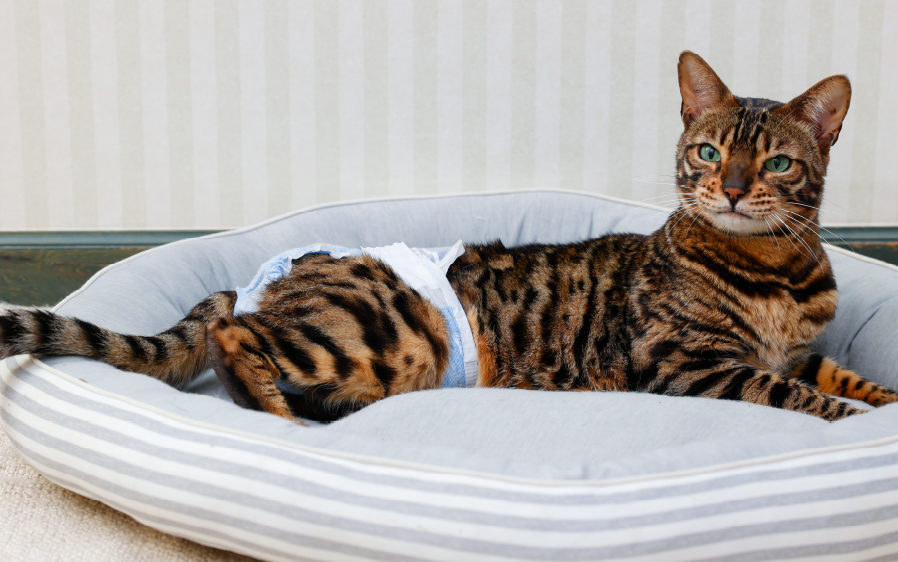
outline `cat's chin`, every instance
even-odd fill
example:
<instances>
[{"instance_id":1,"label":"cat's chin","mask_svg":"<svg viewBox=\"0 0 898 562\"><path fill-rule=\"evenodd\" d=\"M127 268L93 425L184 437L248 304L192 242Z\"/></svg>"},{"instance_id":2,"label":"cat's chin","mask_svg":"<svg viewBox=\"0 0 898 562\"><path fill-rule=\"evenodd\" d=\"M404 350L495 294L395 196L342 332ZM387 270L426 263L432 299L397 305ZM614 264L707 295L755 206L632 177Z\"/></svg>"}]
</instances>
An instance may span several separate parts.
<instances>
[{"instance_id":1,"label":"cat's chin","mask_svg":"<svg viewBox=\"0 0 898 562\"><path fill-rule=\"evenodd\" d=\"M729 234L738 235L752 235L756 234L769 233L769 228L766 222L738 212L718 212L714 213L707 213L706 216L715 227Z\"/></svg>"}]
</instances>

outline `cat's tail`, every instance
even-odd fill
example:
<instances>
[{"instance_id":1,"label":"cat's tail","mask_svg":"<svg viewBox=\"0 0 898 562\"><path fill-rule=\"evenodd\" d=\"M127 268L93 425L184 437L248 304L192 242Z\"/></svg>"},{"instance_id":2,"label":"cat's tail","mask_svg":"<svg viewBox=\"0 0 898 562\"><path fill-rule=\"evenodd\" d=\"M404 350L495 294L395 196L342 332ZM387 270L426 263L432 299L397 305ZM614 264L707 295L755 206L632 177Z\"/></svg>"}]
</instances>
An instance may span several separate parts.
<instances>
[{"instance_id":1,"label":"cat's tail","mask_svg":"<svg viewBox=\"0 0 898 562\"><path fill-rule=\"evenodd\" d=\"M19 354L33 354L45 356L75 355L96 359L121 369L150 375L180 388L209 366L205 335L206 325L215 319L232 317L237 294L232 291L214 293L193 308L188 315L172 327L154 336L125 335L102 328L88 322L59 315L47 309L0 304L0 359Z\"/></svg>"}]
</instances>

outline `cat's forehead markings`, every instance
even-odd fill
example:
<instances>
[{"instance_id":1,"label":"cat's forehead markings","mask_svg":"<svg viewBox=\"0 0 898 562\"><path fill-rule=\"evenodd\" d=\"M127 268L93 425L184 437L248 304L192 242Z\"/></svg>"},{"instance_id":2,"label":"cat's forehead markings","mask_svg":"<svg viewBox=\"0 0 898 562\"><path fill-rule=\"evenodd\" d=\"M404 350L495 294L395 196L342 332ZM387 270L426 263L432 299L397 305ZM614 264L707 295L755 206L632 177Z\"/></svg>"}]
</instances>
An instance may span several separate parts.
<instances>
[{"instance_id":1,"label":"cat's forehead markings","mask_svg":"<svg viewBox=\"0 0 898 562\"><path fill-rule=\"evenodd\" d=\"M769 111L783 106L784 104L781 102L764 98L749 98L735 97L741 107L750 111Z\"/></svg>"},{"instance_id":2,"label":"cat's forehead markings","mask_svg":"<svg viewBox=\"0 0 898 562\"><path fill-rule=\"evenodd\" d=\"M724 146L729 145L733 141L734 137L734 131L733 127L727 127L719 130L717 134L717 138L719 143Z\"/></svg>"}]
</instances>

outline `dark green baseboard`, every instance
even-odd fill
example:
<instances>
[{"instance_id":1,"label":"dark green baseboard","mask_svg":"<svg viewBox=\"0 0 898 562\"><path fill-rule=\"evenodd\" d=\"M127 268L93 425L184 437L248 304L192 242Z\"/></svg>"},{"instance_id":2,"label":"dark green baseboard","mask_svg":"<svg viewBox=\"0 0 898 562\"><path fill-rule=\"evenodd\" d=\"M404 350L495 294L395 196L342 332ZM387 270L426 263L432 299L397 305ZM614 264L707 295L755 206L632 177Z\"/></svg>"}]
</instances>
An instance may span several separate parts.
<instances>
[{"instance_id":1,"label":"dark green baseboard","mask_svg":"<svg viewBox=\"0 0 898 562\"><path fill-rule=\"evenodd\" d=\"M173 241L208 234L212 231L131 231L125 232L55 232L33 233L0 233L0 302L34 305L46 305L55 303L82 285L90 276L103 267L149 248ZM829 242L877 259L898 265L898 227L834 227L823 237Z\"/></svg>"},{"instance_id":2,"label":"dark green baseboard","mask_svg":"<svg viewBox=\"0 0 898 562\"><path fill-rule=\"evenodd\" d=\"M888 263L898 265L898 227L829 227L827 232L823 232L823 237L827 242Z\"/></svg>"},{"instance_id":3,"label":"dark green baseboard","mask_svg":"<svg viewBox=\"0 0 898 562\"><path fill-rule=\"evenodd\" d=\"M31 305L47 305L54 304L82 285L95 273L104 267L147 249L177 240L208 234L215 231L117 231L113 232L64 232L0 233L0 302Z\"/></svg>"}]
</instances>

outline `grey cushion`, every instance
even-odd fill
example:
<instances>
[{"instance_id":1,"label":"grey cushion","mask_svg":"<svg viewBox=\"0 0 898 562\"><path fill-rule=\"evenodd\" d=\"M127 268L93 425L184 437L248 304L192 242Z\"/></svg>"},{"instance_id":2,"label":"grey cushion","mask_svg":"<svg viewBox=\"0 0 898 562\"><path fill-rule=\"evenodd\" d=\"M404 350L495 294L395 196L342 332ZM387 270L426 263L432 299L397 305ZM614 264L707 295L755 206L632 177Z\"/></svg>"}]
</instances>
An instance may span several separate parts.
<instances>
[{"instance_id":1,"label":"grey cushion","mask_svg":"<svg viewBox=\"0 0 898 562\"><path fill-rule=\"evenodd\" d=\"M888 442L896 435L898 405L891 405L833 424L802 414L744 403L632 393L554 393L501 389L441 389L393 397L327 426L305 428L266 414L240 409L229 400L210 372L182 393L146 376L124 372L81 358L58 358L35 362L21 358L10 362L3 392L7 402L3 420L24 455L52 478L77 491L97 497L164 530L258 556L276 556L258 546L265 541L243 540L195 529L188 531L153 513L170 500L149 493L130 498L134 465L148 482L165 481L158 471L144 472L145 464L104 456L103 442L128 450L126 434L116 428L146 425L150 434L182 436L185 442L207 442L195 435L212 435L209 442L226 450L234 440L273 444L295 451L310 451L366 466L400 466L405 472L468 474L542 482L597 483L653 475L679 475L691 471L728 470L739 463L855 448L861 444ZM376 246L400 240L416 246L448 245L458 239L470 241L502 240L506 245L577 240L613 232L650 232L665 221L664 210L588 195L563 192L526 192L522 193L391 200L335 205L294 213L254 227L160 247L107 268L60 305L58 311L127 333L150 334L166 329L209 293L246 284L262 261L285 249L315 242ZM830 248L841 294L837 317L817 343L819 349L867 377L895 388L898 384L898 346L894 345L898 308L898 269ZM94 457L112 474L126 473L108 489L85 468L65 468L66 459ZM66 441L47 428L80 428ZM323 551L340 550L353 540L334 539ZM204 459L212 472L238 470ZM201 493L209 502L219 497L219 487ZM286 543L313 548L307 538L293 538ZM163 444L153 442L149 453L165 456ZM219 526L235 523L200 514ZM169 460L186 465L195 461L175 456ZM71 403L78 411L69 414L59 405ZM78 446L78 434L94 445ZM300 467L307 457L290 457ZM392 555L406 551L384 547ZM48 418L47 427L33 420ZM265 475L266 483L280 477Z\"/></svg>"}]
</instances>

